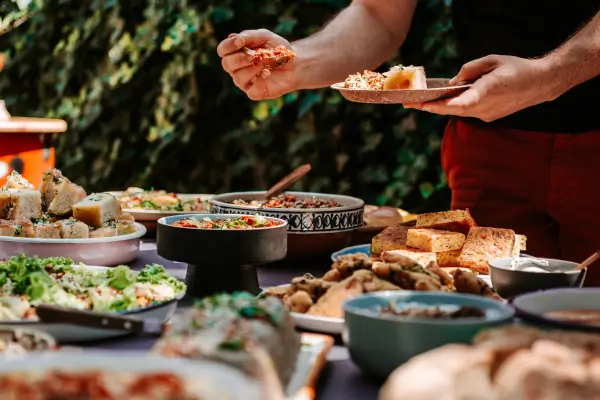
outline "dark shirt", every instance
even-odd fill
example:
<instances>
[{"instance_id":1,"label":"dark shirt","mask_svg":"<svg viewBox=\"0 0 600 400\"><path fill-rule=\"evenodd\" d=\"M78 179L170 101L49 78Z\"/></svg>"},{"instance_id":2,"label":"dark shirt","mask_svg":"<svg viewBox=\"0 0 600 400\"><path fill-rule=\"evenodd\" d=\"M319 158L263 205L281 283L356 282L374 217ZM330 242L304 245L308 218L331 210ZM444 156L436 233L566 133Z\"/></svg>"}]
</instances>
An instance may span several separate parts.
<instances>
[{"instance_id":1,"label":"dark shirt","mask_svg":"<svg viewBox=\"0 0 600 400\"><path fill-rule=\"evenodd\" d=\"M453 21L457 36L460 61L464 63L490 54L509 55L526 58L540 57L560 46L590 20L600 9L600 0L453 0ZM553 101L528 108L509 116L493 122L493 124L509 128L544 132L567 133L577 133L595 130L600 130L600 113L597 106L600 93L600 77L596 77L572 89Z\"/></svg>"}]
</instances>

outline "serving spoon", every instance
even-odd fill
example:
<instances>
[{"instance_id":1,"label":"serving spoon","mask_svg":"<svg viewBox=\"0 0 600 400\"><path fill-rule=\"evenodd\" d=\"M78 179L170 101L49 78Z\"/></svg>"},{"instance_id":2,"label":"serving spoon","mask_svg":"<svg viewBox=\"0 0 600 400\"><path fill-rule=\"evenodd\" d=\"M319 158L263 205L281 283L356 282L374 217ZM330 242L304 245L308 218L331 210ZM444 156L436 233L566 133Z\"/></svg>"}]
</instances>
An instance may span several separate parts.
<instances>
[{"instance_id":1,"label":"serving spoon","mask_svg":"<svg viewBox=\"0 0 600 400\"><path fill-rule=\"evenodd\" d=\"M284 177L267 190L265 194L265 199L267 200L276 196L282 193L307 174L311 169L311 164L305 164L298 167L290 173Z\"/></svg>"},{"instance_id":2,"label":"serving spoon","mask_svg":"<svg viewBox=\"0 0 600 400\"><path fill-rule=\"evenodd\" d=\"M579 271L589 267L590 266L596 261L600 258L600 250L595 252L580 264L576 267L575 266L574 271Z\"/></svg>"}]
</instances>

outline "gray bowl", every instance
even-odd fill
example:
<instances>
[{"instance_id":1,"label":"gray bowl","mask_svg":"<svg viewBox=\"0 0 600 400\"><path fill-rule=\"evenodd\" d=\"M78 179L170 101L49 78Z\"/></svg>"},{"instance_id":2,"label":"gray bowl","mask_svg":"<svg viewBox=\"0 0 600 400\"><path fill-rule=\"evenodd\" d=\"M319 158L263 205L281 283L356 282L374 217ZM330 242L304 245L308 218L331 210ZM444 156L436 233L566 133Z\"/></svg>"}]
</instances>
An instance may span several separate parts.
<instances>
[{"instance_id":1,"label":"gray bowl","mask_svg":"<svg viewBox=\"0 0 600 400\"><path fill-rule=\"evenodd\" d=\"M367 374L379 378L385 378L399 366L414 356L449 343L471 343L475 335L483 329L503 325L510 322L515 314L513 308L507 304L479 296L450 293L409 291L385 291L363 295L348 301L344 304L346 326L342 337L349 350L352 360ZM391 302L400 305L404 303L417 303L422 306L472 306L486 312L486 317L480 318L450 320L381 316L377 310Z\"/></svg>"},{"instance_id":2,"label":"gray bowl","mask_svg":"<svg viewBox=\"0 0 600 400\"><path fill-rule=\"evenodd\" d=\"M587 270L577 271L572 270L579 264L572 262L553 259L546 259L549 263L551 268L560 270L565 272L540 272L513 270L509 268L513 258L499 258L489 261L490 275L493 287L499 295L505 298L511 298L523 294L547 289L571 287L581 287L586 277Z\"/></svg>"}]
</instances>

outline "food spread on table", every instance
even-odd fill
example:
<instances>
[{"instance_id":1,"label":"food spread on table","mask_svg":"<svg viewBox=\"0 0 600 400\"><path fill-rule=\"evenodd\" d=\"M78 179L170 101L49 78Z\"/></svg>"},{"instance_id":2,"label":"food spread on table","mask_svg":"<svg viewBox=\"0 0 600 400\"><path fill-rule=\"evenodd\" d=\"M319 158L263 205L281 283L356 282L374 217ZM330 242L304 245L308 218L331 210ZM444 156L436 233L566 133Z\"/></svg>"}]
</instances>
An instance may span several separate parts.
<instances>
[{"instance_id":1,"label":"food spread on table","mask_svg":"<svg viewBox=\"0 0 600 400\"><path fill-rule=\"evenodd\" d=\"M0 320L36 319L35 307L40 304L47 304L101 312L121 312L145 307L170 300L176 297L186 289L186 285L167 273L163 266L155 264L146 266L138 274L125 266L120 266L103 270L92 270L81 264L76 266L70 258L59 257L42 259L34 256L20 255L0 263Z\"/></svg>"},{"instance_id":2,"label":"food spread on table","mask_svg":"<svg viewBox=\"0 0 600 400\"><path fill-rule=\"evenodd\" d=\"M407 66L399 65L391 68L388 72L380 73L366 70L362 73L351 74L344 82L343 87L348 89L373 90L414 90L427 89L427 82L424 68L421 66Z\"/></svg>"},{"instance_id":3,"label":"food spread on table","mask_svg":"<svg viewBox=\"0 0 600 400\"><path fill-rule=\"evenodd\" d=\"M202 229L225 230L231 230L263 228L278 226L281 222L263 217L259 215L247 216L234 217L226 219L214 219L207 217L201 219L193 218L195 217L186 218L173 222L171 225L176 227Z\"/></svg>"},{"instance_id":4,"label":"food spread on table","mask_svg":"<svg viewBox=\"0 0 600 400\"><path fill-rule=\"evenodd\" d=\"M379 400L440 400L440 393L448 394L447 399L476 398L480 400L525 399L563 399L594 400L600 392L600 335L565 331L545 331L515 325L484 331L475 338L474 345L450 344L414 357L391 374L379 394ZM474 389L477 394L473 397Z\"/></svg>"},{"instance_id":5,"label":"food spread on table","mask_svg":"<svg viewBox=\"0 0 600 400\"><path fill-rule=\"evenodd\" d=\"M404 226L389 227L374 238L371 244L371 256L377 259L386 256L400 255L411 258L424 267L433 260L442 268L466 268L476 273L489 274L488 262L494 258L511 257L519 257L520 252L526 249L526 237L515 233L513 230L478 226L467 209L449 211L421 214L417 216L415 229Z\"/></svg>"},{"instance_id":6,"label":"food spread on table","mask_svg":"<svg viewBox=\"0 0 600 400\"><path fill-rule=\"evenodd\" d=\"M299 198L294 195L287 195L283 194L278 196L271 198L264 202L256 200L247 201L240 199L234 200L231 204L261 208L295 208L302 209L325 208L329 208L340 207L340 204L333 200L320 199L315 197Z\"/></svg>"},{"instance_id":7,"label":"food spread on table","mask_svg":"<svg viewBox=\"0 0 600 400\"><path fill-rule=\"evenodd\" d=\"M220 361L232 365L248 374L257 375L260 368L259 361L249 350L249 346L261 346L271 358L276 372L284 386L288 383L294 371L300 346L300 340L288 311L277 298L257 298L249 293L241 292L230 294L219 294L200 300L191 308L181 315L174 317L171 325L157 344L154 351L166 356L175 356L196 359L203 358Z\"/></svg>"},{"instance_id":8,"label":"food spread on table","mask_svg":"<svg viewBox=\"0 0 600 400\"><path fill-rule=\"evenodd\" d=\"M57 169L44 172L39 190L35 190L31 184L15 171L11 173L5 185L0 191L0 236L47 239L78 239L111 237L131 234L137 232L132 215L122 213L121 206L115 197L106 193L94 193L87 196L84 189L72 182Z\"/></svg>"},{"instance_id":9,"label":"food spread on table","mask_svg":"<svg viewBox=\"0 0 600 400\"><path fill-rule=\"evenodd\" d=\"M116 196L124 209L129 210L160 211L167 212L206 212L210 211L210 205L208 200L199 196L186 196L162 190L146 190L135 187L130 187L124 192Z\"/></svg>"},{"instance_id":10,"label":"food spread on table","mask_svg":"<svg viewBox=\"0 0 600 400\"><path fill-rule=\"evenodd\" d=\"M486 315L484 311L475 307L469 306L464 306L451 310L446 310L439 306L433 306L413 305L407 303L405 307L399 308L397 304L391 303L383 307L379 307L376 311L383 316L432 319L452 319L475 318L482 318Z\"/></svg>"}]
</instances>

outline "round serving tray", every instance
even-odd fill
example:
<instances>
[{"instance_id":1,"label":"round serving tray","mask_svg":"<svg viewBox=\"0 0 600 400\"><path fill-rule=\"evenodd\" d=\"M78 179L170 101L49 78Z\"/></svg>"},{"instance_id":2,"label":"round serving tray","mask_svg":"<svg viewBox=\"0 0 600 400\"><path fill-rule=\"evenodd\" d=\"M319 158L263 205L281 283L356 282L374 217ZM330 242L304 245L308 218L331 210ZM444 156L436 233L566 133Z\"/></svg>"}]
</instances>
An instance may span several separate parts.
<instances>
[{"instance_id":1,"label":"round serving tray","mask_svg":"<svg viewBox=\"0 0 600 400\"><path fill-rule=\"evenodd\" d=\"M345 88L343 82L332 84L331 88L339 91L344 98L353 102L379 104L409 104L420 103L453 97L467 90L472 85L448 86L449 79L439 78L428 78L427 83L428 89L414 90L380 90L358 89L351 89Z\"/></svg>"},{"instance_id":2,"label":"round serving tray","mask_svg":"<svg viewBox=\"0 0 600 400\"><path fill-rule=\"evenodd\" d=\"M101 329L76 325L63 324L57 323L46 323L34 320L0 320L0 329L8 327L13 328L27 328L46 333L52 337L58 342L63 343L71 343L98 340L122 336L131 334L127 331ZM121 314L143 319L144 318L166 322L175 312L178 302L185 294L185 290L174 299L144 307L130 310ZM104 271L108 269L107 267L85 265L80 267L92 271Z\"/></svg>"},{"instance_id":3,"label":"round serving tray","mask_svg":"<svg viewBox=\"0 0 600 400\"><path fill-rule=\"evenodd\" d=\"M135 222L136 232L131 234L104 238L70 239L51 239L10 237L0 236L0 259L5 259L22 254L35 255L43 258L50 257L67 257L73 259L77 263L92 265L112 266L131 262L137 258L140 248L140 238L146 234L146 227Z\"/></svg>"}]
</instances>

